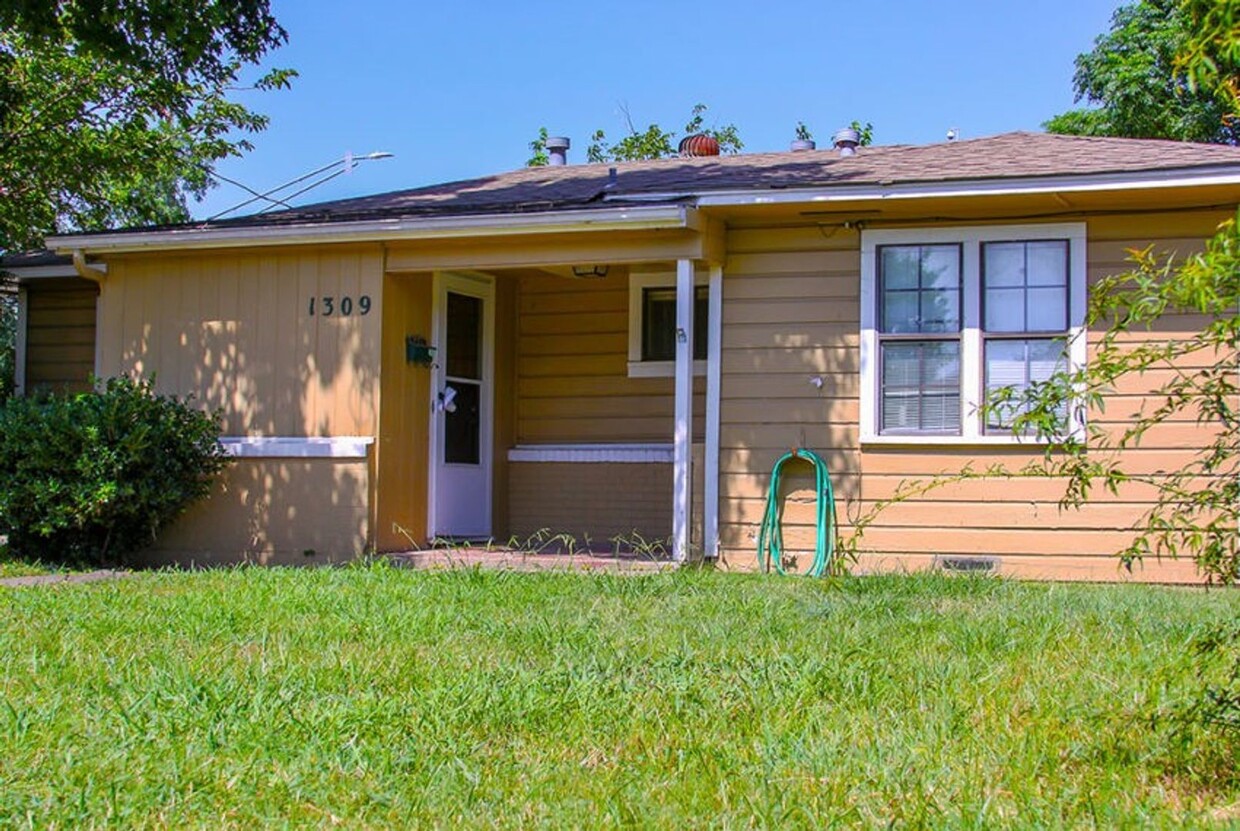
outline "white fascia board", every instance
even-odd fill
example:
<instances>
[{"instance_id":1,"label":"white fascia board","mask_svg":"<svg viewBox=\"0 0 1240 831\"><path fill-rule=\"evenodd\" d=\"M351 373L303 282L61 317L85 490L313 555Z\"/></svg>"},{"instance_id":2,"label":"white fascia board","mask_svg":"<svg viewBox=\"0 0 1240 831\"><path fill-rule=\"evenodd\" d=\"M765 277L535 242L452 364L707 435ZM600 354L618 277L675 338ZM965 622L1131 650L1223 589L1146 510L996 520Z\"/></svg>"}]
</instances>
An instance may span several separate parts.
<instances>
[{"instance_id":1,"label":"white fascia board","mask_svg":"<svg viewBox=\"0 0 1240 831\"><path fill-rule=\"evenodd\" d=\"M734 207L771 204L808 204L878 200L948 197L1016 195L1047 193L1092 192L1216 185L1240 185L1240 167L1229 165L1189 170L1146 171L1123 173L968 180L938 182L827 186L818 188L744 189L714 191L699 195L696 200L697 207ZM680 193L650 193L642 196L654 200L684 198Z\"/></svg>"},{"instance_id":2,"label":"white fascia board","mask_svg":"<svg viewBox=\"0 0 1240 831\"><path fill-rule=\"evenodd\" d=\"M624 230L682 229L695 227L696 219L693 208L683 205L642 205L611 208L552 211L536 214L490 214L470 216L403 218L349 222L331 222L259 227L189 227L161 231L64 235L49 237L47 245L57 252L128 253L156 250L186 250L268 245L466 238L482 236L513 236L554 233Z\"/></svg>"}]
</instances>

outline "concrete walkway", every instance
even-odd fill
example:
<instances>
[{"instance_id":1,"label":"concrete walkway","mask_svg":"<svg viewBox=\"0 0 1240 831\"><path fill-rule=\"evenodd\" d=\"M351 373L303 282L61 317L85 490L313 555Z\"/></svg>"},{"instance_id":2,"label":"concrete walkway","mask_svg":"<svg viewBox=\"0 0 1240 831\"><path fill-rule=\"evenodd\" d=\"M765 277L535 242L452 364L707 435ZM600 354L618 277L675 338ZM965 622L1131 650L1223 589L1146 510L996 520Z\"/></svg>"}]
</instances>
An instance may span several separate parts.
<instances>
[{"instance_id":1,"label":"concrete walkway","mask_svg":"<svg viewBox=\"0 0 1240 831\"><path fill-rule=\"evenodd\" d=\"M0 587L11 587L15 588L63 583L88 583L127 578L132 572L116 570L97 570L92 572L62 573L14 577L0 579Z\"/></svg>"}]
</instances>

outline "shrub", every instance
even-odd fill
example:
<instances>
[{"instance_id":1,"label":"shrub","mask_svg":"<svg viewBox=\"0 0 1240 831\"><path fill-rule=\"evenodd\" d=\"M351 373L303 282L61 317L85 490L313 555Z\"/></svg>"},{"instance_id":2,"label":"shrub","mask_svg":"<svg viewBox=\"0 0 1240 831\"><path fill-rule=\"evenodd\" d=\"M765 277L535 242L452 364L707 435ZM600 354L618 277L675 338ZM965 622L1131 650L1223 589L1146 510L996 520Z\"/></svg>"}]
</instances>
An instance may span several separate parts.
<instances>
[{"instance_id":1,"label":"shrub","mask_svg":"<svg viewBox=\"0 0 1240 831\"><path fill-rule=\"evenodd\" d=\"M157 533L194 501L206 495L215 476L227 465L227 456L219 444L218 416L192 408L187 400L155 394L150 381L113 378L100 391L73 395L54 395L38 399L13 398L0 408L0 534L7 534L12 552L50 562L106 563L122 561L129 554L151 544Z\"/></svg>"}]
</instances>

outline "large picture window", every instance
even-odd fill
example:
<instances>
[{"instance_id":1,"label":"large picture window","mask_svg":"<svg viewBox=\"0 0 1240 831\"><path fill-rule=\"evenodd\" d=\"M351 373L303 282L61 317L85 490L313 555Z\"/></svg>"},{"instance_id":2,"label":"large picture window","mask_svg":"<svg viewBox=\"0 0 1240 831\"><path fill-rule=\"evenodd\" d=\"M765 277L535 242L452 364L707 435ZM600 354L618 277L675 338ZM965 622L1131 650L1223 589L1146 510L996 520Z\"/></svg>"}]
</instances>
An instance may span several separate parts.
<instances>
[{"instance_id":1,"label":"large picture window","mask_svg":"<svg viewBox=\"0 0 1240 831\"><path fill-rule=\"evenodd\" d=\"M873 442L1001 443L1020 440L1010 431L1020 391L1084 360L1085 225L1067 224L865 231L862 242L862 439ZM987 396L1005 387L1013 390L1011 405L982 409Z\"/></svg>"}]
</instances>

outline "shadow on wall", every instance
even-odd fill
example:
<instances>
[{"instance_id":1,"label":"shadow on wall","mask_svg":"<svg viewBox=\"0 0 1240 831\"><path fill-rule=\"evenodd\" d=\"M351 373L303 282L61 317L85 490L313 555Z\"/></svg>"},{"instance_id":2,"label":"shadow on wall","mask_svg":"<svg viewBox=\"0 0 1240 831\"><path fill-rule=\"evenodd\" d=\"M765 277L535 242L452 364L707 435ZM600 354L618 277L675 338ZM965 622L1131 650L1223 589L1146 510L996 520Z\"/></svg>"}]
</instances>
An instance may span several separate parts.
<instances>
[{"instance_id":1,"label":"shadow on wall","mask_svg":"<svg viewBox=\"0 0 1240 831\"><path fill-rule=\"evenodd\" d=\"M792 448L805 447L821 455L830 469L841 526L845 531L860 499L859 392L859 326L841 327L830 322L792 320L759 340L746 340L755 328L740 322L730 345L729 330L725 328L723 356L724 396L721 405L720 456L721 490L720 518L721 556L726 566L754 567L757 536L764 512L771 471L776 461ZM796 459L784 467L779 497L783 503L785 549L792 554L811 554L815 543L816 480L811 464ZM856 300L841 300L842 305L856 309Z\"/></svg>"},{"instance_id":2,"label":"shadow on wall","mask_svg":"<svg viewBox=\"0 0 1240 831\"><path fill-rule=\"evenodd\" d=\"M205 408L221 412L222 435L256 437L374 436L377 432L382 275L382 261L376 250L354 249L345 251L207 256L196 258L128 260L114 270L108 286L125 312L118 322L110 302L104 318L120 332L120 353L104 364L105 370L153 376L160 392L192 397ZM361 554L370 545L369 510L372 459L294 458L240 458L230 467L210 497L165 532L149 554L151 561L205 564L240 562L333 562ZM332 315L324 314L324 300L332 297ZM100 335L116 338L106 328Z\"/></svg>"},{"instance_id":3,"label":"shadow on wall","mask_svg":"<svg viewBox=\"0 0 1240 831\"><path fill-rule=\"evenodd\" d=\"M240 459L225 472L208 499L196 505L163 534L148 555L152 564L207 565L241 562L271 565L329 564L345 561L364 551L368 535L368 463L364 460L278 460Z\"/></svg>"}]
</instances>

